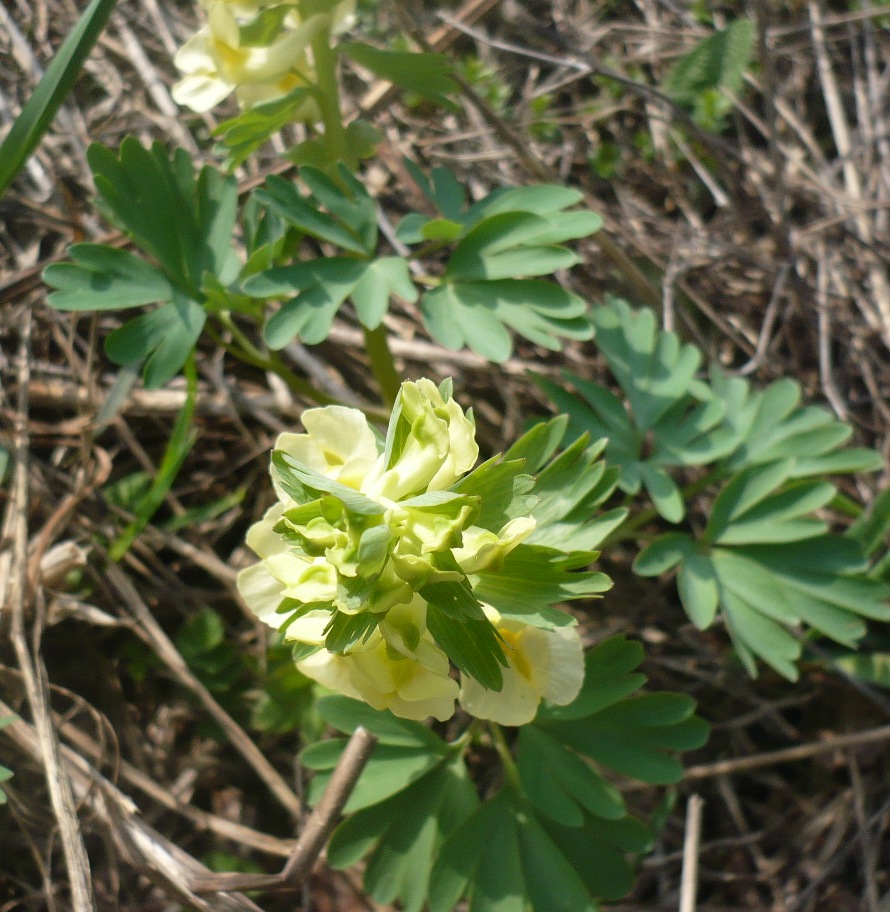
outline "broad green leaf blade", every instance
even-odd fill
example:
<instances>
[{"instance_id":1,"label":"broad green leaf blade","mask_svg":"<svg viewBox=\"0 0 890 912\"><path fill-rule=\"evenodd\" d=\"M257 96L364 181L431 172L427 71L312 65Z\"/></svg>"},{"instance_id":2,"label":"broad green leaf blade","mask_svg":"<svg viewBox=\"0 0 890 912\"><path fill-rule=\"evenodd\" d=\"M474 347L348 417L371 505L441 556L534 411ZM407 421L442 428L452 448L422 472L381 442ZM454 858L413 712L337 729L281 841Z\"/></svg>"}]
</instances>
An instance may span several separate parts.
<instances>
[{"instance_id":1,"label":"broad green leaf blade","mask_svg":"<svg viewBox=\"0 0 890 912\"><path fill-rule=\"evenodd\" d=\"M520 728L517 757L517 768L525 791L538 814L566 826L581 826L584 821L584 809L597 816L609 819L619 819L626 814L624 802L618 790L601 776L577 754L537 726L531 725Z\"/></svg>"},{"instance_id":2,"label":"broad green leaf blade","mask_svg":"<svg viewBox=\"0 0 890 912\"><path fill-rule=\"evenodd\" d=\"M256 198L290 224L312 236L335 245L358 256L365 257L373 253L358 232L329 215L321 211L313 201L304 197L294 183L273 175L268 178L264 187L256 192Z\"/></svg>"},{"instance_id":3,"label":"broad green leaf blade","mask_svg":"<svg viewBox=\"0 0 890 912\"><path fill-rule=\"evenodd\" d=\"M525 212L505 212L487 219L473 229L459 244L452 254L445 271L446 277L453 281L464 282L504 277L500 275L488 275L487 262L497 255L511 250L522 249L533 242L547 227L547 221L539 217Z\"/></svg>"},{"instance_id":4,"label":"broad green leaf blade","mask_svg":"<svg viewBox=\"0 0 890 912\"><path fill-rule=\"evenodd\" d=\"M571 704L561 707L545 705L538 715L538 720L554 720L569 721L588 717L636 692L646 683L646 677L635 672L643 659L644 653L641 645L622 636L615 636L590 649L585 659L585 677L581 692Z\"/></svg>"},{"instance_id":5,"label":"broad green leaf blade","mask_svg":"<svg viewBox=\"0 0 890 912\"><path fill-rule=\"evenodd\" d=\"M788 478L792 464L790 460L783 460L753 467L740 472L731 479L714 501L706 532L707 538L712 541L718 540L737 518L744 514L782 484Z\"/></svg>"},{"instance_id":6,"label":"broad green leaf blade","mask_svg":"<svg viewBox=\"0 0 890 912\"><path fill-rule=\"evenodd\" d=\"M318 499L323 494L333 495L342 503L348 512L365 516L379 516L385 512L385 508L355 490L313 470L299 462L283 450L274 450L272 456L272 471L276 480L290 497L300 504L306 504Z\"/></svg>"},{"instance_id":7,"label":"broad green leaf blade","mask_svg":"<svg viewBox=\"0 0 890 912\"><path fill-rule=\"evenodd\" d=\"M740 650L740 656L752 677L757 675L756 666L744 659L746 655L760 657L789 681L797 681L798 671L795 664L800 655L800 645L797 639L782 625L760 613L757 608L734 592L723 590L722 599L725 608L727 629L733 641Z\"/></svg>"},{"instance_id":8,"label":"broad green leaf blade","mask_svg":"<svg viewBox=\"0 0 890 912\"><path fill-rule=\"evenodd\" d=\"M679 523L685 514L685 506L682 494L677 484L665 471L646 462L641 462L639 467L642 481L653 502L656 509L663 518L672 523Z\"/></svg>"},{"instance_id":9,"label":"broad green leaf blade","mask_svg":"<svg viewBox=\"0 0 890 912\"><path fill-rule=\"evenodd\" d=\"M567 828L542 819L542 826L593 896L607 900L619 900L632 889L636 872L627 859L628 854L637 856L652 849L652 835L648 827L638 819L629 815L617 820L606 820L585 814L585 824L579 828Z\"/></svg>"},{"instance_id":10,"label":"broad green leaf blade","mask_svg":"<svg viewBox=\"0 0 890 912\"><path fill-rule=\"evenodd\" d=\"M439 583L421 588L421 596L428 600L427 623L430 634L457 667L480 683L488 690L500 691L503 685L503 674L500 668L508 665L497 633L474 598L475 608L465 607L452 593L458 588L457 584Z\"/></svg>"},{"instance_id":11,"label":"broad green leaf blade","mask_svg":"<svg viewBox=\"0 0 890 912\"><path fill-rule=\"evenodd\" d=\"M705 630L713 623L719 603L719 583L710 557L690 550L685 556L680 565L677 577L677 588L683 607L690 619L699 630Z\"/></svg>"},{"instance_id":12,"label":"broad green leaf blade","mask_svg":"<svg viewBox=\"0 0 890 912\"><path fill-rule=\"evenodd\" d=\"M410 304L418 301L419 293L411 278L407 263L402 257L381 257L368 263L361 277L352 290L351 297L362 325L371 330L379 327L388 310L390 297L394 294Z\"/></svg>"},{"instance_id":13,"label":"broad green leaf blade","mask_svg":"<svg viewBox=\"0 0 890 912\"><path fill-rule=\"evenodd\" d=\"M591 893L598 897L612 893L621 896L626 894L632 884L632 878L619 890L597 889L605 884L593 884L594 890L589 890L590 882L584 875L589 869L589 862L582 865L573 864L547 831L533 816L520 813L517 817L520 855L525 891L535 912L597 912L598 906ZM627 864L622 857L619 863Z\"/></svg>"},{"instance_id":14,"label":"broad green leaf blade","mask_svg":"<svg viewBox=\"0 0 890 912\"><path fill-rule=\"evenodd\" d=\"M126 251L98 244L77 244L68 249L73 262L52 264L43 271L43 279L50 287L58 289L48 296L47 302L57 309L79 311L121 309L171 300L177 293L167 278L154 266Z\"/></svg>"},{"instance_id":15,"label":"broad green leaf blade","mask_svg":"<svg viewBox=\"0 0 890 912\"><path fill-rule=\"evenodd\" d=\"M305 108L311 97L311 90L305 87L298 87L283 97L251 107L238 116L222 122L213 130L213 136L221 138L221 144L216 151L225 150L228 155L225 165L230 172L238 167L280 130L298 120L301 110Z\"/></svg>"},{"instance_id":16,"label":"broad green leaf blade","mask_svg":"<svg viewBox=\"0 0 890 912\"><path fill-rule=\"evenodd\" d=\"M594 331L584 316L586 305L579 297L552 283L540 280L503 279L495 281L446 282L423 295L421 306L425 323L431 335L447 348L458 349L465 345L489 360L499 363L507 359L513 350L508 327L533 342L551 350L560 350L560 338L589 339Z\"/></svg>"},{"instance_id":17,"label":"broad green leaf blade","mask_svg":"<svg viewBox=\"0 0 890 912\"><path fill-rule=\"evenodd\" d=\"M366 703L341 696L326 696L318 699L316 703L317 710L322 719L338 730L350 735L361 725L378 738L380 743L395 746L426 748L444 751L446 745L425 726L417 722L397 717L387 711L375 710Z\"/></svg>"},{"instance_id":18,"label":"broad green leaf blade","mask_svg":"<svg viewBox=\"0 0 890 912\"><path fill-rule=\"evenodd\" d=\"M4 193L33 153L51 124L58 110L73 89L84 62L101 34L117 0L92 0L53 58L35 90L22 109L0 147L0 197Z\"/></svg>"},{"instance_id":19,"label":"broad green leaf blade","mask_svg":"<svg viewBox=\"0 0 890 912\"><path fill-rule=\"evenodd\" d=\"M576 700L566 707L545 706L538 714L535 725L560 742L592 760L610 767L618 772L655 784L675 783L682 775L682 767L670 752L693 749L702 745L707 738L708 726L694 714L695 702L685 695L669 693L635 694L646 680L634 671L642 659L642 648L622 637L617 637L605 642L587 655L584 686Z\"/></svg>"},{"instance_id":20,"label":"broad green leaf blade","mask_svg":"<svg viewBox=\"0 0 890 912\"><path fill-rule=\"evenodd\" d=\"M629 401L635 425L642 431L649 431L662 416L689 392L701 360L701 353L692 345L681 343L677 335L658 330L651 310L632 310L627 303L618 299L610 299L607 305L592 309L591 316L596 331L597 343Z\"/></svg>"},{"instance_id":21,"label":"broad green leaf blade","mask_svg":"<svg viewBox=\"0 0 890 912\"><path fill-rule=\"evenodd\" d=\"M429 891L429 902L430 912L452 912L461 898L473 886L485 848L490 845L502 822L508 818L509 808L503 790L481 806L450 835L440 851L431 873Z\"/></svg>"},{"instance_id":22,"label":"broad green leaf blade","mask_svg":"<svg viewBox=\"0 0 890 912\"><path fill-rule=\"evenodd\" d=\"M152 389L160 388L177 374L194 348L206 320L206 315L203 309L193 301L180 298L133 319L112 333L106 340L105 347L110 359L119 365L129 365L147 359L144 370L144 381L147 388Z\"/></svg>"},{"instance_id":23,"label":"broad green leaf blade","mask_svg":"<svg viewBox=\"0 0 890 912\"><path fill-rule=\"evenodd\" d=\"M455 762L439 765L411 786L383 802L356 813L337 828L328 847L328 861L335 869L348 867L371 852L365 875L365 889L377 902L389 904L398 898L406 912L419 912L426 900L429 879L436 853L444 838L472 814L479 804L462 759Z\"/></svg>"},{"instance_id":24,"label":"broad green leaf blade","mask_svg":"<svg viewBox=\"0 0 890 912\"><path fill-rule=\"evenodd\" d=\"M449 95L458 88L449 76L450 64L448 57L442 54L386 50L378 49L366 44L352 42L338 45L338 51L372 72L380 78L401 86L423 96L436 98L441 95Z\"/></svg>"},{"instance_id":25,"label":"broad green leaf blade","mask_svg":"<svg viewBox=\"0 0 890 912\"><path fill-rule=\"evenodd\" d=\"M368 255L372 255L376 247L378 234L377 221L377 206L364 184L342 163L330 173L308 165L300 169L300 178L311 192L314 201L322 206L344 226L357 235Z\"/></svg>"},{"instance_id":26,"label":"broad green leaf blade","mask_svg":"<svg viewBox=\"0 0 890 912\"><path fill-rule=\"evenodd\" d=\"M725 90L735 94L742 88L744 73L750 61L754 38L754 27L752 21L745 19L736 19L726 28L706 38L688 53L682 57L670 72L664 84L664 90L682 104L694 105L703 92Z\"/></svg>"},{"instance_id":27,"label":"broad green leaf blade","mask_svg":"<svg viewBox=\"0 0 890 912\"><path fill-rule=\"evenodd\" d=\"M481 572L473 576L474 592L480 599L498 610L501 614L520 618L525 622L550 626L554 621L549 607L560 602L595 596L611 588L612 582L606 575L588 569L595 555L588 552L577 552L568 555L556 550L536 545L520 544L507 555L502 566L494 570Z\"/></svg>"},{"instance_id":28,"label":"broad green leaf blade","mask_svg":"<svg viewBox=\"0 0 890 912\"><path fill-rule=\"evenodd\" d=\"M447 282L423 294L421 301L421 309L425 325L431 336L446 348L457 351L465 346L493 363L502 363L511 356L513 345L509 332L494 314L494 303L489 300L466 300L459 285Z\"/></svg>"},{"instance_id":29,"label":"broad green leaf blade","mask_svg":"<svg viewBox=\"0 0 890 912\"><path fill-rule=\"evenodd\" d=\"M572 721L548 721L541 723L547 732L590 758L623 774L653 784L669 784L681 780L683 771L680 762L669 753L697 748L706 741L708 726L693 714L695 705L691 698L681 694L653 693L630 697L578 722Z\"/></svg>"},{"instance_id":30,"label":"broad green leaf blade","mask_svg":"<svg viewBox=\"0 0 890 912\"><path fill-rule=\"evenodd\" d=\"M233 176L224 176L208 165L196 176L190 156L181 148L170 153L159 141L146 150L135 138L127 137L120 146L119 156L96 143L89 147L88 156L97 189L109 216L135 239L160 265L168 277L184 295L200 302L205 274L209 273L227 282L234 262L231 247L237 201L237 185Z\"/></svg>"},{"instance_id":31,"label":"broad green leaf blade","mask_svg":"<svg viewBox=\"0 0 890 912\"><path fill-rule=\"evenodd\" d=\"M344 813L352 813L379 803L402 791L444 761L444 754L426 748L415 748L383 744L378 744L344 809ZM319 801L330 779L330 771L321 770L312 779L309 791L309 802L314 805ZM341 753L346 744L346 739L336 739ZM306 754L309 761L313 759L312 754ZM340 758L338 753L334 762Z\"/></svg>"},{"instance_id":32,"label":"broad green leaf blade","mask_svg":"<svg viewBox=\"0 0 890 912\"><path fill-rule=\"evenodd\" d=\"M689 536L683 533L670 532L660 536L652 541L636 558L633 565L634 572L641 576L647 577L660 575L672 569L680 563L689 555L695 554L696 548L695 541Z\"/></svg>"}]
</instances>

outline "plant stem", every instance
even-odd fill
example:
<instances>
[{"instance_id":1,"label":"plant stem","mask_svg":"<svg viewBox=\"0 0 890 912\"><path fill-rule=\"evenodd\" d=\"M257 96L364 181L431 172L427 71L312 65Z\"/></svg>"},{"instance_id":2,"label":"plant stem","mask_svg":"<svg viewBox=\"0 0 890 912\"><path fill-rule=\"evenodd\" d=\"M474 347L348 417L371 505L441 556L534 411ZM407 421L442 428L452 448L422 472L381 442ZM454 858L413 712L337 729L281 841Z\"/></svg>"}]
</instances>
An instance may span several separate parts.
<instances>
[{"instance_id":1,"label":"plant stem","mask_svg":"<svg viewBox=\"0 0 890 912\"><path fill-rule=\"evenodd\" d=\"M344 161L352 170L358 164L349 153L340 105L337 77L337 55L331 46L331 31L329 23L311 42L316 75L316 84L319 93L317 99L324 127L324 137L330 163ZM310 12L314 4L308 4Z\"/></svg>"},{"instance_id":2,"label":"plant stem","mask_svg":"<svg viewBox=\"0 0 890 912\"><path fill-rule=\"evenodd\" d=\"M517 792L522 793L521 782L517 768L503 733L502 727L496 723L490 722L488 728L492 738L493 744L498 754L502 764L506 781Z\"/></svg>"},{"instance_id":3,"label":"plant stem","mask_svg":"<svg viewBox=\"0 0 890 912\"><path fill-rule=\"evenodd\" d=\"M231 354L243 362L264 370L270 371L280 377L290 390L321 405L340 404L336 398L328 395L291 371L276 353L266 353L257 348L235 324L227 313L220 312L216 314L220 322L230 333L237 344L232 345L214 333L215 341Z\"/></svg>"},{"instance_id":4,"label":"plant stem","mask_svg":"<svg viewBox=\"0 0 890 912\"><path fill-rule=\"evenodd\" d=\"M401 387L401 377L396 369L393 357L389 347L385 329L382 324L372 330L364 328L366 350L368 354L371 368L378 383L384 403L391 408L395 402Z\"/></svg>"}]
</instances>

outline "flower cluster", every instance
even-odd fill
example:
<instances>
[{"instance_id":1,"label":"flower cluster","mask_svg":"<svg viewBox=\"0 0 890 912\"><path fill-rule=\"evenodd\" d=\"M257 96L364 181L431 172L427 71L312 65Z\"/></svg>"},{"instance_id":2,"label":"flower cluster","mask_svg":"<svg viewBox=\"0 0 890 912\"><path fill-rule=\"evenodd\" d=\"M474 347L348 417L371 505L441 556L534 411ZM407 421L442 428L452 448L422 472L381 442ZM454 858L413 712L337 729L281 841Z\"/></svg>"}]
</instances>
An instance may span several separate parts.
<instances>
[{"instance_id":1,"label":"flower cluster","mask_svg":"<svg viewBox=\"0 0 890 912\"><path fill-rule=\"evenodd\" d=\"M309 54L310 43L324 29L339 33L351 27L354 0L339 3L329 12L303 15L301 3L296 0L201 0L207 15L207 23L175 54L174 63L185 76L174 87L172 93L175 101L198 112L207 111L235 92L242 107L246 108L284 96L298 88L310 86L313 80L313 70ZM318 114L315 103L309 97L296 117L313 120Z\"/></svg>"},{"instance_id":2,"label":"flower cluster","mask_svg":"<svg viewBox=\"0 0 890 912\"><path fill-rule=\"evenodd\" d=\"M535 530L535 519L485 507L485 499L503 498L486 473L472 472L478 456L473 419L450 396L450 387L424 380L403 383L385 440L381 440L359 410L336 406L308 410L303 414L304 434L281 434L273 454L272 471L278 502L249 531L246 542L262 560L239 573L239 591L258 617L294 643L300 671L329 688L409 719L450 718L458 701L471 714L512 726L532 720L542 697L563 706L576 697L583 680L583 647L567 615L567 626L532 625L516 617L505 617L473 595L474 580L493 575ZM451 674L451 661L461 670L461 684Z\"/></svg>"}]
</instances>

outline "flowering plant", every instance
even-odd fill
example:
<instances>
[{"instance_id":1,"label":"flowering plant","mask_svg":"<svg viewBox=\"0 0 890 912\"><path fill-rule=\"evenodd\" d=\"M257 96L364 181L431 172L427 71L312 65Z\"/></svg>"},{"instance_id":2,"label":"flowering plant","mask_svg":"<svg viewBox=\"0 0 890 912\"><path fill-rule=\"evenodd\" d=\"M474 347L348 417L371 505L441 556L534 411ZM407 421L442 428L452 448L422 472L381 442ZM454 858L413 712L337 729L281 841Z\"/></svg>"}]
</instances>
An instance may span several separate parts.
<instances>
[{"instance_id":1,"label":"flowering plant","mask_svg":"<svg viewBox=\"0 0 890 912\"><path fill-rule=\"evenodd\" d=\"M519 474L517 463L493 486L491 462L472 473L478 454L472 413L465 413L451 396L450 385L423 380L402 384L385 440L380 441L361 411L338 406L309 410L302 417L308 433L280 435L271 461L278 501L249 532L247 542L262 560L239 574L239 590L258 617L295 643L300 670L334 690L409 719L450 718L457 698L472 715L512 726L534 719L541 698L563 706L576 698L583 680L583 649L571 615L551 608L549 591L522 607L488 605L476 590L496 580L510 557L520 562L536 527L531 477ZM577 597L601 590L607 584L601 573L576 572ZM449 659L462 671L461 687L449 676ZM494 510L483 503L508 499Z\"/></svg>"},{"instance_id":2,"label":"flowering plant","mask_svg":"<svg viewBox=\"0 0 890 912\"><path fill-rule=\"evenodd\" d=\"M233 169L283 127L296 120L320 121L286 157L300 166L296 179L272 174L242 201L234 178L207 164L196 172L187 152L125 139L118 153L95 145L88 154L104 213L127 234L138 252L86 242L44 272L53 307L72 311L151 307L108 336L106 354L157 388L184 370L187 397L157 477L109 555L118 560L159 508L188 451L198 386L196 345L205 337L245 363L279 376L298 397L325 405L302 412L304 432L281 434L271 457L276 502L246 535L259 560L238 575L238 589L254 615L280 635L264 669L262 731L301 729L311 805L332 781L346 738L319 738L318 720L345 734L361 726L379 739L328 848L328 862L343 868L366 856L365 889L377 902L448 912L465 896L471 912L506 908L591 910L628 892L633 872L625 857L651 849L651 831L628 811L608 772L661 785L679 781L683 770L672 753L700 747L708 733L689 696L642 692L642 647L621 637L583 639L564 603L601 594L612 581L590 568L603 545L634 539L643 546L633 568L642 577L676 571L679 600L697 628L723 623L739 658L753 675L761 660L790 679L813 631L853 650L869 618L887 620L889 498L842 536L830 530L823 511L839 494L824 475L879 468L876 453L841 447L851 430L820 409L801 407L796 386L783 380L760 392L716 369L703 378L700 352L620 300L594 308L552 277L580 260L567 243L598 231L602 220L562 183L495 190L478 200L447 169L405 165L425 201L389 231L356 166L376 141L369 124L344 123L338 95L339 59L434 101L454 89L444 56L332 41L352 21L350 0L202 0L208 22L178 53L177 101L202 112L234 93L245 111L217 128ZM385 318L392 299L417 306L430 337L448 349L470 348L493 363L509 359L517 334L529 345L558 351L564 339L595 342L622 395L583 377L536 378L562 416L537 423L503 455L479 464L473 415L452 398L451 382L402 382L387 343ZM297 339L308 346L325 340L345 305L363 329L370 368L391 418L384 435L358 410L339 405L278 355ZM208 611L179 637L182 656L205 672L241 668L219 617ZM296 694L313 706L315 728L305 723ZM335 692L319 698L313 681Z\"/></svg>"}]
</instances>

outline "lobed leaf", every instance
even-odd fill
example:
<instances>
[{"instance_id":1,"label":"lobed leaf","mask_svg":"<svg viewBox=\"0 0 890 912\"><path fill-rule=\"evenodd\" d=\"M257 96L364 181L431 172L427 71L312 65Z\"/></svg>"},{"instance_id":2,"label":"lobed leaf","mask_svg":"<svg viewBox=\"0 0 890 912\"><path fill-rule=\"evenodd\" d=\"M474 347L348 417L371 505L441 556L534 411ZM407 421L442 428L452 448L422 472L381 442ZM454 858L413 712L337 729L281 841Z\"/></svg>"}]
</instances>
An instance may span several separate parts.
<instances>
[{"instance_id":1,"label":"lobed leaf","mask_svg":"<svg viewBox=\"0 0 890 912\"><path fill-rule=\"evenodd\" d=\"M119 365L129 365L145 361L144 380L146 387L150 389L160 388L178 373L193 350L206 321L206 313L195 301L178 298L128 322L107 337L105 347L109 358Z\"/></svg>"},{"instance_id":2,"label":"lobed leaf","mask_svg":"<svg viewBox=\"0 0 890 912\"><path fill-rule=\"evenodd\" d=\"M126 251L98 244L73 244L68 251L73 262L52 264L43 271L43 280L51 287L57 289L46 299L55 309L79 311L120 309L167 301L176 296L176 291L166 276L154 266Z\"/></svg>"}]
</instances>

